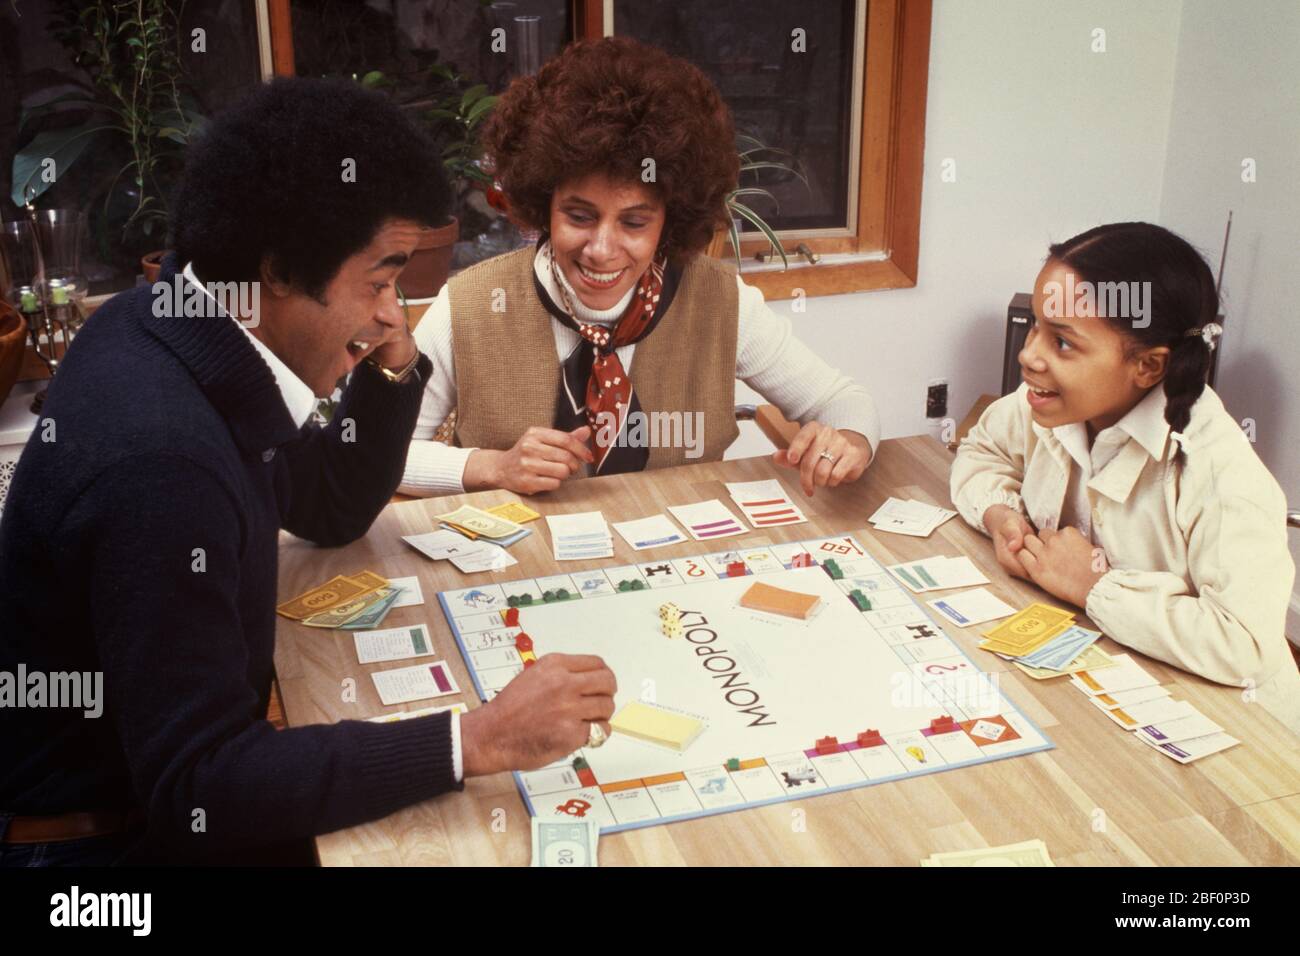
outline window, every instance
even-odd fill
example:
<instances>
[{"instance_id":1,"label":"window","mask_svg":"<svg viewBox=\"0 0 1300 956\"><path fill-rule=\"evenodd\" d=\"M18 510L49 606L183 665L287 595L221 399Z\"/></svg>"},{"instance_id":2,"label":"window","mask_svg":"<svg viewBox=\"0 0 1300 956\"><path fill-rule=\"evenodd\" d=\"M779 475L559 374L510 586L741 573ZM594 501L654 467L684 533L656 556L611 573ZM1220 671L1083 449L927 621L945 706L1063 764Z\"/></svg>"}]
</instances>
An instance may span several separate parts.
<instances>
[{"instance_id":1,"label":"window","mask_svg":"<svg viewBox=\"0 0 1300 956\"><path fill-rule=\"evenodd\" d=\"M451 265L458 269L517 247L527 241L501 211L488 202L484 188L488 177L476 178L476 127L467 124L472 117L480 124L485 116L466 97L482 99L501 92L514 76L534 72L543 61L558 53L574 32L567 0L519 0L487 4L453 0L377 0L367 3L345 0L269 0L272 56L277 74L354 77L391 97L438 145L457 196L452 212L459 221L459 240L455 243Z\"/></svg>"},{"instance_id":2,"label":"window","mask_svg":"<svg viewBox=\"0 0 1300 956\"><path fill-rule=\"evenodd\" d=\"M741 234L744 277L772 299L791 298L796 288L812 295L912 286L916 278L931 3L927 0L828 0L816 4L794 5L766 0L689 0L674 4L613 0L575 0L575 20L580 36L623 34L657 44L696 63L716 82L736 117L738 131L748 132L767 145L786 150L808 182L787 174L760 173L760 183L780 201L759 210L777 230L789 253L801 244L820 261L791 258L791 271L782 271L781 261L758 263L753 257L771 248L752 228ZM715 254L732 256L730 243L718 242Z\"/></svg>"}]
</instances>

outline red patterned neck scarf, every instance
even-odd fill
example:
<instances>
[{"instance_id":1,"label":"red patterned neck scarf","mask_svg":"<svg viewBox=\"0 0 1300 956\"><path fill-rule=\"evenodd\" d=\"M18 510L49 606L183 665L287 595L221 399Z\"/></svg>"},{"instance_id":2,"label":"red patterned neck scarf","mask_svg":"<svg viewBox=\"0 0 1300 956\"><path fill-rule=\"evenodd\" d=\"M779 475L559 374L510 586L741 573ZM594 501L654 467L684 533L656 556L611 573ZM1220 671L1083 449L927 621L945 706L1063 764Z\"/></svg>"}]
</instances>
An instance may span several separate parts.
<instances>
[{"instance_id":1,"label":"red patterned neck scarf","mask_svg":"<svg viewBox=\"0 0 1300 956\"><path fill-rule=\"evenodd\" d=\"M585 340L564 361L564 391L567 387L571 416L564 414L563 401L557 417L557 427L578 427L572 422L581 415L592 429L596 473L608 473L642 470L648 460L649 448L630 448L617 444L630 413L639 409L633 385L615 349L638 342L652 331L662 313L666 261L662 255L656 258L638 280L631 298L622 315L612 327L582 322L578 319L566 281L547 241L541 251L547 258L564 314L556 316ZM584 388L585 402L580 408L575 401L579 388Z\"/></svg>"}]
</instances>

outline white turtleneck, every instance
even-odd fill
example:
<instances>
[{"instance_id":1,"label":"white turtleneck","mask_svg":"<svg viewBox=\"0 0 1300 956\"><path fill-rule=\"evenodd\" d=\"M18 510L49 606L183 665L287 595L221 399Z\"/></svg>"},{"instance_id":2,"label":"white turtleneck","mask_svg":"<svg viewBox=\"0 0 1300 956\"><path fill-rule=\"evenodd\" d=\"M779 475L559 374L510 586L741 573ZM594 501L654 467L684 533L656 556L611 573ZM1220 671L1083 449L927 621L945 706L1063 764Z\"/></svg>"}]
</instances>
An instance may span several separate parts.
<instances>
[{"instance_id":1,"label":"white turtleneck","mask_svg":"<svg viewBox=\"0 0 1300 956\"><path fill-rule=\"evenodd\" d=\"M880 427L876 405L867 390L824 362L794 336L791 320L767 307L761 292L737 278L739 296L736 376L778 408L787 420L803 423L814 421L865 435L874 451L879 443ZM417 325L414 335L419 349L431 358L433 369L425 388L420 414L409 450L400 492L426 496L463 493L463 472L472 448L457 448L430 439L457 403L449 292L445 286ZM588 309L558 269L579 322L608 325L618 321L633 293L631 288L619 303L604 312ZM551 317L558 363L568 356L581 340L579 334ZM559 289L544 256L534 257L534 272L554 301L560 301ZM635 344L616 349L617 356L636 381L633 360Z\"/></svg>"}]
</instances>

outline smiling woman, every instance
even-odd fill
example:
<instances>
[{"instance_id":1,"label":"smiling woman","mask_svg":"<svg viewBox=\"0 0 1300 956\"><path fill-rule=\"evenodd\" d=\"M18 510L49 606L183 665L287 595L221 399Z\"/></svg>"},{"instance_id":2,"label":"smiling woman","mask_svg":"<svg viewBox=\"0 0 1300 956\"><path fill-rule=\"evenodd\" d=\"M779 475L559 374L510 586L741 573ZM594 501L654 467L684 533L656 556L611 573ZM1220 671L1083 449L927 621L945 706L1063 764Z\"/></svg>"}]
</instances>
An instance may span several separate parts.
<instances>
[{"instance_id":1,"label":"smiling woman","mask_svg":"<svg viewBox=\"0 0 1300 956\"><path fill-rule=\"evenodd\" d=\"M484 133L484 144L517 224L540 232L538 244L482 263L453 278L422 319L415 337L434 365L401 490L424 495L497 486L525 494L554 489L574 475L617 473L720 458L738 433L734 417L735 379L741 378L803 427L789 449L777 453L776 462L799 469L805 492L858 478L869 462L880 429L869 393L822 361L793 336L790 320L773 312L729 267L701 254L719 225L726 222L725 198L739 176L732 117L712 83L692 64L625 37L576 42L534 75L519 78L504 92ZM703 423L702 441L661 444L630 424L659 412ZM454 447L427 440L454 409Z\"/></svg>"}]
</instances>

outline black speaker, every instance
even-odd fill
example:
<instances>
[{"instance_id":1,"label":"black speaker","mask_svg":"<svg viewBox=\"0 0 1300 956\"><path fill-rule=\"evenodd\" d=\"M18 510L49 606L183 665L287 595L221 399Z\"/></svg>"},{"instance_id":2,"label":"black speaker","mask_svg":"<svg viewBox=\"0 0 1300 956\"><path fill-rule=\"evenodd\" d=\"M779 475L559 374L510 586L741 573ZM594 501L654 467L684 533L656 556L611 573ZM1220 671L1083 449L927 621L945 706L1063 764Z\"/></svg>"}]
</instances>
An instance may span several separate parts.
<instances>
[{"instance_id":1,"label":"black speaker","mask_svg":"<svg viewBox=\"0 0 1300 956\"><path fill-rule=\"evenodd\" d=\"M1015 391L1021 382L1021 372L1017 356L1023 345L1034 320L1032 308L1032 295L1028 293L1015 293L1010 301L1007 313L1001 388L1001 396Z\"/></svg>"}]
</instances>

